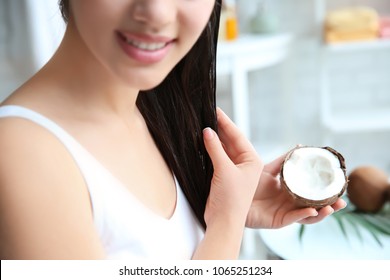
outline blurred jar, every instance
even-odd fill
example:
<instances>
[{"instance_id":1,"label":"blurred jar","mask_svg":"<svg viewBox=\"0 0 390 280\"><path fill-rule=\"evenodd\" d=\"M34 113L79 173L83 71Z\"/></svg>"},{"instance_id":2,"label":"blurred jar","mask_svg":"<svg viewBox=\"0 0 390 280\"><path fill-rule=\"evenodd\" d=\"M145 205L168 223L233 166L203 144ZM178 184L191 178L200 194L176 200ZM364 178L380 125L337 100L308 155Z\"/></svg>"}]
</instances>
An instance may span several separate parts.
<instances>
[{"instance_id":1,"label":"blurred jar","mask_svg":"<svg viewBox=\"0 0 390 280\"><path fill-rule=\"evenodd\" d=\"M231 41L237 39L239 32L237 15L237 11L236 0L223 0L222 2L222 6L220 26L220 38L224 40Z\"/></svg>"},{"instance_id":2,"label":"blurred jar","mask_svg":"<svg viewBox=\"0 0 390 280\"><path fill-rule=\"evenodd\" d=\"M264 3L258 3L255 15L254 15L250 21L250 26L251 32L256 34L271 33L275 33L278 31L279 27L279 20L277 16L267 10Z\"/></svg>"}]
</instances>

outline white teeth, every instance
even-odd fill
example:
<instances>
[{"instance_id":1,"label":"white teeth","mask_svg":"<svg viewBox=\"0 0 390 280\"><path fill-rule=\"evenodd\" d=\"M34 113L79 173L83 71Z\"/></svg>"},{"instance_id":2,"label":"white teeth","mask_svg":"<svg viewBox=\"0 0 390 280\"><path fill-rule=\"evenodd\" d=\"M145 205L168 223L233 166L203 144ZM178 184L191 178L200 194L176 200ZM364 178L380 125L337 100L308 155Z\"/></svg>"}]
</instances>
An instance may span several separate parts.
<instances>
[{"instance_id":1,"label":"white teeth","mask_svg":"<svg viewBox=\"0 0 390 280\"><path fill-rule=\"evenodd\" d=\"M143 50L152 51L158 50L164 48L166 45L166 43L148 43L136 41L134 41L130 39L126 39L126 42L131 45Z\"/></svg>"}]
</instances>

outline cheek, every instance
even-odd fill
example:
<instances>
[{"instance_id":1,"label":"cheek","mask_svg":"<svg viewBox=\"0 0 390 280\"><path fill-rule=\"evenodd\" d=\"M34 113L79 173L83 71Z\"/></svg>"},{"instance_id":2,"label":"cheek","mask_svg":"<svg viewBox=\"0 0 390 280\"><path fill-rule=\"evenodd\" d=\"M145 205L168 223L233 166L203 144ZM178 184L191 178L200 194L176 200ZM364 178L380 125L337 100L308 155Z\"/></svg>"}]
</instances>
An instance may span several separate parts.
<instances>
[{"instance_id":1,"label":"cheek","mask_svg":"<svg viewBox=\"0 0 390 280\"><path fill-rule=\"evenodd\" d=\"M77 31L80 37L79 38L83 43L91 54L99 61L106 65L108 60L113 58L113 50L115 50L115 27L118 26L118 21L121 17L121 14L114 10L115 6L116 5L101 3L106 1L100 0L99 5L93 5L92 0L84 0L80 1L74 1L74 10L73 17L75 25L74 27Z\"/></svg>"},{"instance_id":2,"label":"cheek","mask_svg":"<svg viewBox=\"0 0 390 280\"><path fill-rule=\"evenodd\" d=\"M107 33L112 27L120 17L120 13L115 10L116 5L111 4L106 0L78 0L72 2L72 12L74 16L76 27L82 37L83 38L98 46L100 42L101 43L107 40L107 36L112 32Z\"/></svg>"},{"instance_id":3,"label":"cheek","mask_svg":"<svg viewBox=\"0 0 390 280\"><path fill-rule=\"evenodd\" d=\"M199 37L206 26L210 18L211 12L214 5L209 4L211 3L205 3L201 7L193 8L188 8L181 13L180 23L181 37L186 41L185 44L192 46L196 41Z\"/></svg>"}]
</instances>

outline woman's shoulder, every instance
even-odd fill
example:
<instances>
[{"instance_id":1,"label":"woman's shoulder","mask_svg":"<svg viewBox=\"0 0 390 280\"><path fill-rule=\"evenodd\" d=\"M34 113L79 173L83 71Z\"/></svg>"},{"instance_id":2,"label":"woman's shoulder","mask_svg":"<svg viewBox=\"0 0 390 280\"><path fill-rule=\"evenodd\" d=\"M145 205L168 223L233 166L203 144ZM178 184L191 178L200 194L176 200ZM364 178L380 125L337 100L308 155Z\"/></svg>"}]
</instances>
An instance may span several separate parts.
<instances>
[{"instance_id":1,"label":"woman's shoulder","mask_svg":"<svg viewBox=\"0 0 390 280\"><path fill-rule=\"evenodd\" d=\"M35 100L31 97L36 96L33 91L30 92L22 86L13 93L0 104L0 168L5 168L10 169L14 166L18 166L19 171L25 164L27 170L22 170L27 173L34 168L37 174L50 171L53 167L53 155L57 155L56 160L61 160L63 164L59 166L57 162L56 168L66 169L68 162L73 163L72 157L64 146L53 132L53 125L50 119L44 117L40 112L45 112L45 108L51 105L45 103L43 99L39 97Z\"/></svg>"},{"instance_id":2,"label":"woman's shoulder","mask_svg":"<svg viewBox=\"0 0 390 280\"><path fill-rule=\"evenodd\" d=\"M24 176L33 176L33 173L40 177L49 175L54 168L59 168L65 171L68 165L65 163L70 162L71 157L65 149L52 133L40 125L19 113L14 113L13 107L19 108L13 105L0 107L0 177L14 177L16 182L20 176L22 172Z\"/></svg>"},{"instance_id":3,"label":"woman's shoulder","mask_svg":"<svg viewBox=\"0 0 390 280\"><path fill-rule=\"evenodd\" d=\"M4 102L0 104L0 148L6 143L8 148L16 147L37 141L41 143L49 140L49 136L42 127L32 120L27 112L33 112L33 110L29 110L24 104L12 103L8 102Z\"/></svg>"},{"instance_id":4,"label":"woman's shoulder","mask_svg":"<svg viewBox=\"0 0 390 280\"><path fill-rule=\"evenodd\" d=\"M0 146L6 142L8 142L7 146L17 148L21 145L27 145L29 148L33 142L37 141L36 149L45 148L45 143L54 137L40 123L36 121L36 115L37 117L42 110L44 111L51 106L49 101L42 92L45 91L44 87L36 87L33 82L28 81L13 92L2 102L0 102Z\"/></svg>"},{"instance_id":5,"label":"woman's shoulder","mask_svg":"<svg viewBox=\"0 0 390 280\"><path fill-rule=\"evenodd\" d=\"M53 134L44 128L29 120L24 118L9 116L11 117L0 117L0 201L1 208L0 217L4 226L0 231L0 255L2 259L13 258L37 258L41 259L54 258L94 258L103 256L100 243L94 228L89 195L83 178L72 157L66 149Z\"/></svg>"}]
</instances>

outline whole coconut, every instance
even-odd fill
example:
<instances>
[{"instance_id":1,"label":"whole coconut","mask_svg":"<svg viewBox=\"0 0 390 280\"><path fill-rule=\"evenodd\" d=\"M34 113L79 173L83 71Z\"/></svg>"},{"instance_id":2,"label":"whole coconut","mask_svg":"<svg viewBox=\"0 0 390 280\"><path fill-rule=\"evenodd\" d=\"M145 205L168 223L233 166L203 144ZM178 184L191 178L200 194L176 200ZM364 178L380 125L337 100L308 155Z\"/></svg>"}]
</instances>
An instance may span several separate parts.
<instances>
[{"instance_id":1,"label":"whole coconut","mask_svg":"<svg viewBox=\"0 0 390 280\"><path fill-rule=\"evenodd\" d=\"M386 200L389 201L390 201L390 182L389 184L386 191Z\"/></svg>"},{"instance_id":2,"label":"whole coconut","mask_svg":"<svg viewBox=\"0 0 390 280\"><path fill-rule=\"evenodd\" d=\"M363 166L355 169L350 173L348 186L347 193L351 202L359 209L366 212L376 213L382 208L385 203L387 199L389 186L389 178L387 174L383 171L378 168L371 166Z\"/></svg>"}]
</instances>

